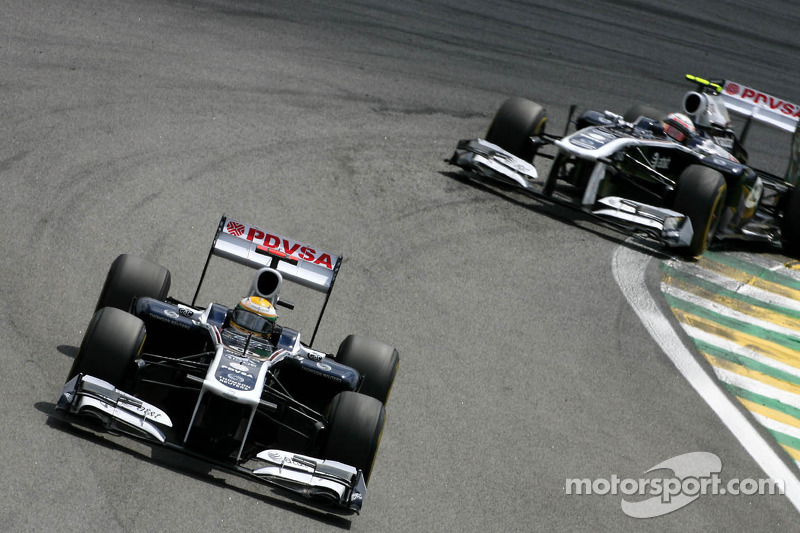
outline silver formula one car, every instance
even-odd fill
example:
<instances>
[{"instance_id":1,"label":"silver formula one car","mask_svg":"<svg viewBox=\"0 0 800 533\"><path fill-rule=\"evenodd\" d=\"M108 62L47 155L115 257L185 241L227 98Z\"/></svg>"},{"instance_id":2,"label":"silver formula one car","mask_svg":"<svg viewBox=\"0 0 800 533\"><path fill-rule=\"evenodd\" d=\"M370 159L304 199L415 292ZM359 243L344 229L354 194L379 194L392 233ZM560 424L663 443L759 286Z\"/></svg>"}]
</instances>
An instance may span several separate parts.
<instances>
[{"instance_id":1,"label":"silver formula one car","mask_svg":"<svg viewBox=\"0 0 800 533\"><path fill-rule=\"evenodd\" d=\"M112 264L90 323L57 403L55 415L74 424L87 424L187 453L227 472L276 486L309 498L334 513L348 514L360 512L385 422L385 408L400 361L397 350L381 342L351 334L341 343L336 356L311 348L341 264L341 257L223 216L217 230L192 303L184 303L168 296L171 274L166 268L140 257L121 255ZM221 257L258 270L246 297L232 309L214 302L203 308L195 304L212 256ZM299 332L277 324L274 306L295 307L280 295L284 282L293 282L325 294L310 343L301 342Z\"/></svg>"},{"instance_id":2,"label":"silver formula one car","mask_svg":"<svg viewBox=\"0 0 800 533\"><path fill-rule=\"evenodd\" d=\"M509 98L498 110L484 139L462 140L448 162L462 168L474 179L506 184L532 196L575 208L622 231L647 235L683 255L700 256L710 243L734 240L760 241L780 245L793 254L800 251L800 193L796 193L800 156L800 134L798 128L799 106L727 80L710 81L693 76L687 76L697 87L684 95L681 113L666 114L645 105L635 106L622 115L606 111L585 110L574 122L577 130L570 134L574 105L563 136L545 133L547 117L542 106L521 98ZM751 166L743 143L753 120L793 134L790 161L785 176L778 176ZM745 116L745 124L739 133L734 132L728 111Z\"/></svg>"}]
</instances>

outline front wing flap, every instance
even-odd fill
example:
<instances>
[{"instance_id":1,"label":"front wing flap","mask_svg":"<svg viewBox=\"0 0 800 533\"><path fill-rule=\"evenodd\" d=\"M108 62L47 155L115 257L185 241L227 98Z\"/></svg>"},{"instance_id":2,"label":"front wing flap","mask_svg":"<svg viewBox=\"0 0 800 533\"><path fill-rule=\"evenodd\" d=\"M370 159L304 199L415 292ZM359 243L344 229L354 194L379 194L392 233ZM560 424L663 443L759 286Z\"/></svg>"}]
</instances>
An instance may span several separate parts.
<instances>
[{"instance_id":1,"label":"front wing flap","mask_svg":"<svg viewBox=\"0 0 800 533\"><path fill-rule=\"evenodd\" d=\"M360 512L366 490L365 480L362 472L351 466L332 460L324 460L280 450L265 450L256 457L266 462L267 466L253 470L254 475L307 497L326 499L339 506L344 506L354 513Z\"/></svg>"},{"instance_id":2,"label":"front wing flap","mask_svg":"<svg viewBox=\"0 0 800 533\"><path fill-rule=\"evenodd\" d=\"M168 415L160 409L116 388L108 382L92 376L79 374L66 383L56 404L56 408L71 414L94 417L109 429L125 432L133 432L137 435L146 436L163 444L166 440L164 433L155 424L157 423L170 428L172 423Z\"/></svg>"},{"instance_id":3,"label":"front wing flap","mask_svg":"<svg viewBox=\"0 0 800 533\"><path fill-rule=\"evenodd\" d=\"M498 146L481 139L459 141L456 150L448 162L454 165L494 180L518 186L524 189L531 189L532 183L538 179L538 174L534 166L506 151Z\"/></svg>"},{"instance_id":4,"label":"front wing flap","mask_svg":"<svg viewBox=\"0 0 800 533\"><path fill-rule=\"evenodd\" d=\"M605 197L595 200L596 191L602 176L598 175L587 189L591 189L590 199L583 199L587 205L579 207L572 203L552 195L542 193L542 182L534 166L493 144L481 139L459 141L455 152L447 162L463 169L480 179L485 179L518 186L522 192L536 198L581 211L617 229L628 233L637 232L645 234L669 247L684 247L689 245L693 237L693 230L690 218L672 210L619 197ZM590 207L596 202L596 207Z\"/></svg>"},{"instance_id":5,"label":"front wing flap","mask_svg":"<svg viewBox=\"0 0 800 533\"><path fill-rule=\"evenodd\" d=\"M316 458L286 451L271 449L260 452L255 457L267 465L252 469L234 463L209 458L168 439L158 425L172 427L172 421L163 410L116 388L111 384L94 376L78 374L65 384L56 404L56 409L71 416L61 417L73 422L84 419L97 421L108 430L124 434L148 442L153 442L208 462L225 471L284 489L296 494L332 505L332 509L349 514L360 512L366 492L366 486L363 472L350 465L331 460Z\"/></svg>"}]
</instances>

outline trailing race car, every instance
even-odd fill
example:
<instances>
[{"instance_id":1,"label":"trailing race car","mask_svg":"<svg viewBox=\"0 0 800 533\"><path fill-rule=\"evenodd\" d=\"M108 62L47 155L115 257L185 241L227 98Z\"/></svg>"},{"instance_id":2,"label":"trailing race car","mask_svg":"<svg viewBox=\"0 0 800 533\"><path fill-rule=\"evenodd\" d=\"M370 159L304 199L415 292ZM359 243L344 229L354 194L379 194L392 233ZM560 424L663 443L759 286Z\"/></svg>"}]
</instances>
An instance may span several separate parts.
<instances>
[{"instance_id":1,"label":"trailing race car","mask_svg":"<svg viewBox=\"0 0 800 533\"><path fill-rule=\"evenodd\" d=\"M799 106L727 80L710 81L686 75L697 87L684 95L681 113L666 114L641 104L623 114L586 110L575 120L576 132L568 133L575 107L571 107L564 136L545 133L547 116L541 105L521 98L510 98L499 108L484 139L462 140L448 162L465 170L475 179L496 181L519 189L527 194L577 209L625 232L643 234L657 240L683 255L698 256L713 242L736 239L767 242L783 246L791 253L800 252L800 193L795 192L800 170ZM753 120L793 133L790 163L783 177L749 166L744 141ZM747 117L741 133L734 132L728 110ZM552 160L549 170L541 175L537 169L544 159Z\"/></svg>"},{"instance_id":2,"label":"trailing race car","mask_svg":"<svg viewBox=\"0 0 800 533\"><path fill-rule=\"evenodd\" d=\"M172 275L166 268L137 256L121 255L112 263L92 318L57 403L56 414L73 424L89 423L189 454L230 473L280 487L313 499L335 513L349 514L360 511L384 426L385 408L399 364L398 351L387 344L351 334L341 343L335 356L311 348L340 267L341 257L222 216L192 302L188 304L167 296ZM203 308L195 304L212 256L219 256L258 270L246 297L232 309L214 302ZM310 343L302 343L299 332L276 323L275 306L295 307L279 295L284 281L294 282L325 294Z\"/></svg>"}]
</instances>

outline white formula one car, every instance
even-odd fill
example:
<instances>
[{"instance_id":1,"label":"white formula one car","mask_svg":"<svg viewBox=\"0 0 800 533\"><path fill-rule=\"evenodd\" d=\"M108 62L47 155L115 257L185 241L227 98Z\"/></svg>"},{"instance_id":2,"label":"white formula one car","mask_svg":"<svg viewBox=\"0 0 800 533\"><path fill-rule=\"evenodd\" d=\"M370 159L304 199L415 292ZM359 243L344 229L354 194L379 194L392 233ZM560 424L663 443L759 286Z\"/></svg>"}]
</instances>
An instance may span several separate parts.
<instances>
[{"instance_id":1,"label":"white formula one car","mask_svg":"<svg viewBox=\"0 0 800 533\"><path fill-rule=\"evenodd\" d=\"M205 307L168 297L171 275L166 268L142 258L122 254L112 264L92 318L57 403L56 416L75 424L87 424L183 452L225 471L305 496L333 513L348 514L360 512L384 426L385 406L398 368L399 354L391 345L351 334L341 343L336 356L311 348L341 264L342 257L222 216L194 298L196 300L212 256L221 257L258 270L246 297L232 309L214 302ZM295 307L280 296L283 282L293 282L325 294L310 344L301 343L299 332L277 324L274 306Z\"/></svg>"},{"instance_id":2,"label":"white formula one car","mask_svg":"<svg viewBox=\"0 0 800 533\"><path fill-rule=\"evenodd\" d=\"M563 137L544 132L548 116L539 104L520 98L508 98L497 112L484 139L462 140L448 162L465 170L473 179L507 184L527 194L579 210L615 228L651 237L681 254L691 256L700 255L713 242L737 240L762 241L784 246L789 253L800 252L800 193L795 192L800 172L799 106L748 87L724 80L711 81L688 75L697 87L684 95L681 113L665 114L648 106L638 105L621 115L606 111L585 110L574 122L577 131L567 134L575 106L570 109L570 119ZM750 166L743 143L753 120L793 134L788 169L783 177ZM741 132L733 131L729 111L746 117ZM541 163L549 160L550 168L541 175Z\"/></svg>"}]
</instances>

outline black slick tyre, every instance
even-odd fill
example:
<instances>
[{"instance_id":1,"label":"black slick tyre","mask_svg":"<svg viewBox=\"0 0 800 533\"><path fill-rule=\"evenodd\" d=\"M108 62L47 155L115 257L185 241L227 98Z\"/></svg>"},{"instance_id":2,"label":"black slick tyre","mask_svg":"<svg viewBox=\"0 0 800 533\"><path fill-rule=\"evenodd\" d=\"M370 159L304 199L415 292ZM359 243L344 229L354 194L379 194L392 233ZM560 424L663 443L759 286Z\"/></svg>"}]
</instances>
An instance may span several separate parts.
<instances>
[{"instance_id":1,"label":"black slick tyre","mask_svg":"<svg viewBox=\"0 0 800 533\"><path fill-rule=\"evenodd\" d=\"M790 194L783 209L783 213L781 227L781 234L783 241L784 250L790 255L796 258L800 257L800 188L795 188Z\"/></svg>"},{"instance_id":2,"label":"black slick tyre","mask_svg":"<svg viewBox=\"0 0 800 533\"><path fill-rule=\"evenodd\" d=\"M335 396L331 403L328 413L328 434L323 457L347 464L362 470L366 482L368 483L385 423L385 409L382 403L376 399L359 393L344 391Z\"/></svg>"},{"instance_id":3,"label":"black slick tyre","mask_svg":"<svg viewBox=\"0 0 800 533\"><path fill-rule=\"evenodd\" d=\"M134 297L150 297L162 300L166 298L170 287L171 279L170 271L164 267L147 259L127 254L122 254L115 259L110 268L96 306L96 310L106 307L112 307L126 311L130 310L131 303Z\"/></svg>"},{"instance_id":4,"label":"black slick tyre","mask_svg":"<svg viewBox=\"0 0 800 533\"><path fill-rule=\"evenodd\" d=\"M526 161L532 162L536 151L530 140L531 136L544 133L547 120L546 113L542 106L526 99L518 97L511 97L506 100L498 110L487 132L485 140L496 145Z\"/></svg>"},{"instance_id":5,"label":"black slick tyre","mask_svg":"<svg viewBox=\"0 0 800 533\"><path fill-rule=\"evenodd\" d=\"M391 346L379 341L356 335L349 335L340 345L336 357L337 361L358 371L363 378L358 392L377 399L384 404L388 400L399 365L399 352Z\"/></svg>"},{"instance_id":6,"label":"black slick tyre","mask_svg":"<svg viewBox=\"0 0 800 533\"><path fill-rule=\"evenodd\" d=\"M118 388L129 375L135 360L140 353L146 334L144 323L137 317L115 308L105 307L96 312L92 319L67 377L67 382L78 374L87 374L105 380Z\"/></svg>"},{"instance_id":7,"label":"black slick tyre","mask_svg":"<svg viewBox=\"0 0 800 533\"><path fill-rule=\"evenodd\" d=\"M715 235L725 203L727 188L725 180L721 173L713 169L700 165L690 165L681 174L676 188L673 209L678 212L687 215L691 221L694 233L690 246L681 251L690 256L699 256L705 251Z\"/></svg>"}]
</instances>

